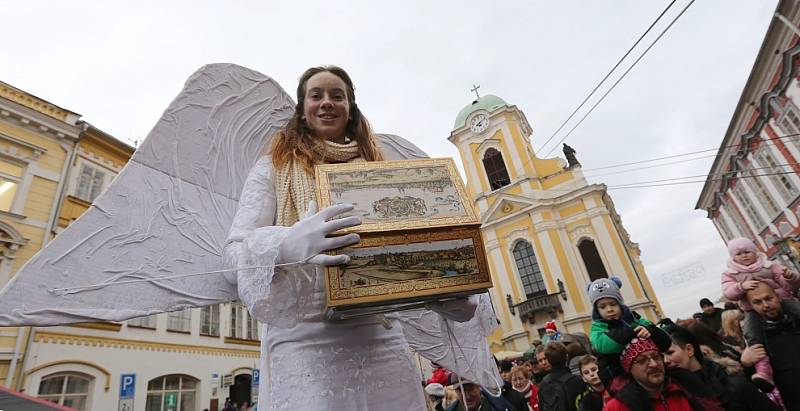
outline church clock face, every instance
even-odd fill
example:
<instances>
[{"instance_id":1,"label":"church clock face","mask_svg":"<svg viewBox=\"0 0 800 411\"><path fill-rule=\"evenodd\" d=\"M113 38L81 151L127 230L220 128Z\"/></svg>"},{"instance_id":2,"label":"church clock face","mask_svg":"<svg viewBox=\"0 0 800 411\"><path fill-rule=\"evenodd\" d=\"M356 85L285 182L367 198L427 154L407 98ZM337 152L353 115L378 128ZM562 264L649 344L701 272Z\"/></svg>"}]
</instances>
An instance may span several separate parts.
<instances>
[{"instance_id":1,"label":"church clock face","mask_svg":"<svg viewBox=\"0 0 800 411\"><path fill-rule=\"evenodd\" d=\"M485 114L479 114L472 118L470 122L470 128L472 132L476 133L480 133L484 131L488 128L489 124L489 117Z\"/></svg>"}]
</instances>

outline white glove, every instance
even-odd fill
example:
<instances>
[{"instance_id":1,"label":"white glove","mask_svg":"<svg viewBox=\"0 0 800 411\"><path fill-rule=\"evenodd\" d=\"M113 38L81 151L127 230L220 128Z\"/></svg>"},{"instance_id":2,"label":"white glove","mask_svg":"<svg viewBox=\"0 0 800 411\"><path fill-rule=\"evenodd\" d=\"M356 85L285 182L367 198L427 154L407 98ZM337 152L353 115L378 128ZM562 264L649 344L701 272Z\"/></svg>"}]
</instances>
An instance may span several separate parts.
<instances>
[{"instance_id":1,"label":"white glove","mask_svg":"<svg viewBox=\"0 0 800 411\"><path fill-rule=\"evenodd\" d=\"M462 298L441 302L430 302L425 304L426 308L437 313L444 318L450 320L458 322L464 322L468 321L473 317L479 302L478 295L472 295L466 298Z\"/></svg>"},{"instance_id":2,"label":"white glove","mask_svg":"<svg viewBox=\"0 0 800 411\"><path fill-rule=\"evenodd\" d=\"M346 255L328 255L324 252L358 243L360 239L358 234L353 233L342 236L328 237L328 235L342 229L360 225L361 219L355 216L333 219L337 216L355 209L353 205L347 204L334 205L318 212L316 202L310 201L306 215L302 219L293 225L280 245L275 264L282 264L302 261L307 263L328 266L346 264L350 258Z\"/></svg>"}]
</instances>

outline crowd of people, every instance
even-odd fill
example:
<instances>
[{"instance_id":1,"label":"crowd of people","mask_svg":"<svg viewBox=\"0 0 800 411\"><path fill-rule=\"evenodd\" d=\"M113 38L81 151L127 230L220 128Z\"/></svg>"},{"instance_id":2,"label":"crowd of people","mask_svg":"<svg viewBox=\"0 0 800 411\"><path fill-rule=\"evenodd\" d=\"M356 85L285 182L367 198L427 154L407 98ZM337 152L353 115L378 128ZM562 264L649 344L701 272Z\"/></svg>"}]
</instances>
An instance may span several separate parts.
<instances>
[{"instance_id":1,"label":"crowd of people","mask_svg":"<svg viewBox=\"0 0 800 411\"><path fill-rule=\"evenodd\" d=\"M665 318L655 324L640 316L626 305L620 291L622 284L618 278L599 279L590 284L587 291L593 307L591 335L560 333L554 323L547 323L542 341L537 341L533 357L497 362L504 385L501 396L493 396L477 384L437 366L430 379L424 382L430 410L443 411L614 411L751 410L766 411L777 410L800 411L800 305L795 297L800 285L800 275L758 253L755 244L741 237L728 243L730 259L721 281L726 304L724 309L718 308L706 297L700 301L701 311L689 319L673 321Z\"/></svg>"}]
</instances>

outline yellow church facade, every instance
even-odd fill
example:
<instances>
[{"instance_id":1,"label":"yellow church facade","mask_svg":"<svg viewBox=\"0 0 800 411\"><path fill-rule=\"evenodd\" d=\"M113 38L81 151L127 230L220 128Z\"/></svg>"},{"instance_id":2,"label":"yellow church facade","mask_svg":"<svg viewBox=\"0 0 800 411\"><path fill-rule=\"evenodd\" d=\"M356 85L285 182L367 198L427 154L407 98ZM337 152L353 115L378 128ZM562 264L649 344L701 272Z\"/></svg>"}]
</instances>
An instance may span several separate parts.
<instances>
[{"instance_id":1,"label":"yellow church facade","mask_svg":"<svg viewBox=\"0 0 800 411\"><path fill-rule=\"evenodd\" d=\"M560 158L538 159L529 141L532 129L523 112L496 96L486 95L474 101L459 113L449 139L459 150L467 180L467 191L481 217L483 238L494 285L490 292L494 309L501 326L490 338L492 350L526 351L542 334L545 321L555 320L561 332L589 332L592 307L586 292L587 286L593 279L617 275L623 282L622 293L627 305L651 321L661 319L661 309L642 265L638 245L631 242L604 184L588 184L574 155L566 161Z\"/></svg>"}]
</instances>

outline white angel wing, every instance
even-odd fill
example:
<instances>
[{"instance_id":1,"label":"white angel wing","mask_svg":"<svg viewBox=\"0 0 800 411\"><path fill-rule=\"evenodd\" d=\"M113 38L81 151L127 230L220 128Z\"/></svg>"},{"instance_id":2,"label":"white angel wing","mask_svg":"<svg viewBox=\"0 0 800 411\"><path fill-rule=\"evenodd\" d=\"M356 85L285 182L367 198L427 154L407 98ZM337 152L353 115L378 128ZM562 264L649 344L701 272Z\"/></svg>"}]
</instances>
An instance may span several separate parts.
<instances>
[{"instance_id":1,"label":"white angel wing","mask_svg":"<svg viewBox=\"0 0 800 411\"><path fill-rule=\"evenodd\" d=\"M237 299L236 288L217 275L108 286L117 282L223 269L221 253L244 180L269 137L288 121L294 110L294 102L274 80L257 72L231 64L211 64L203 67L191 76L126 166L109 187L81 217L24 265L0 293L0 326L19 325L50 325L91 320L117 320ZM104 283L91 290L63 294L52 289Z\"/></svg>"},{"instance_id":2,"label":"white angel wing","mask_svg":"<svg viewBox=\"0 0 800 411\"><path fill-rule=\"evenodd\" d=\"M50 325L99 320L118 321L140 316L236 300L238 291L220 275L211 275L121 284L128 281L224 269L221 254L245 178L272 134L286 123L293 113L295 103L274 80L260 73L232 64L211 64L201 68L188 79L182 91L169 106L127 165L108 188L82 216L24 265L0 293L0 326L25 325ZM379 143L389 159L425 157L424 153L401 137L379 134ZM57 289L96 284L101 286L75 292L64 292Z\"/></svg>"}]
</instances>

